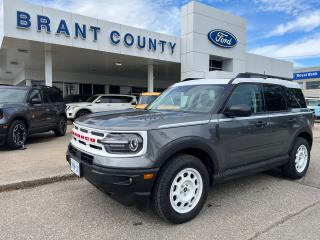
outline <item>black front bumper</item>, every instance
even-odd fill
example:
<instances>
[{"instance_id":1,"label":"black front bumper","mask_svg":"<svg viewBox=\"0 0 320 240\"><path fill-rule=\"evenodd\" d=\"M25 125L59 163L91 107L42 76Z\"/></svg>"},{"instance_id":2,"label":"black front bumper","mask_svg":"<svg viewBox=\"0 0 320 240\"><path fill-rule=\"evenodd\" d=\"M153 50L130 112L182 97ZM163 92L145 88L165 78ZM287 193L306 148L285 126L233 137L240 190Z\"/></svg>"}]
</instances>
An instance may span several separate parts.
<instances>
[{"instance_id":1,"label":"black front bumper","mask_svg":"<svg viewBox=\"0 0 320 240\"><path fill-rule=\"evenodd\" d=\"M66 158L70 165L70 157L80 163L81 173L81 177L85 178L100 190L104 192L114 199L123 204L128 206L131 205L136 205L141 206L149 203L152 190L158 169L117 169L100 166L93 164L94 156L84 153L79 150L74 148L70 144ZM144 179L144 174L148 174L153 172L154 178L147 180Z\"/></svg>"}]
</instances>

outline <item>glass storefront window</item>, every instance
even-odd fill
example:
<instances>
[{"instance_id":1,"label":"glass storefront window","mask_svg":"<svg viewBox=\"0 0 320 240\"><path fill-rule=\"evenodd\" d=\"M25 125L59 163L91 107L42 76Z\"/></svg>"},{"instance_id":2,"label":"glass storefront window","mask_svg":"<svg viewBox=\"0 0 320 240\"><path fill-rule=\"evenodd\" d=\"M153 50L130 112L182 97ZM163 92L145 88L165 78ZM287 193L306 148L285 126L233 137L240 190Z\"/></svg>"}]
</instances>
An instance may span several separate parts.
<instances>
[{"instance_id":1,"label":"glass storefront window","mask_svg":"<svg viewBox=\"0 0 320 240\"><path fill-rule=\"evenodd\" d=\"M309 89L320 89L320 81L313 81L311 82L307 82L306 84L306 88Z\"/></svg>"}]
</instances>

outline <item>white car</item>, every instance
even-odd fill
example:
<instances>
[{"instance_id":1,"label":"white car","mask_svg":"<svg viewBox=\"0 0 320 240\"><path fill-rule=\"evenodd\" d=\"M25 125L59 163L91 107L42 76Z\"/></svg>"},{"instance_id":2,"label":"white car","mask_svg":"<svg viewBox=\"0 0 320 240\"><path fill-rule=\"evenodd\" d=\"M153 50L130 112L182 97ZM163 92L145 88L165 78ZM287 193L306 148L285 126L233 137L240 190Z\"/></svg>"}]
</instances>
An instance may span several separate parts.
<instances>
[{"instance_id":1,"label":"white car","mask_svg":"<svg viewBox=\"0 0 320 240\"><path fill-rule=\"evenodd\" d=\"M102 94L98 95L94 95L87 100L86 102L74 103L67 104L67 117L70 121L82 116L86 115L90 113L107 111L118 110L122 110L132 108L137 104L137 100L135 96L128 95L108 94Z\"/></svg>"}]
</instances>

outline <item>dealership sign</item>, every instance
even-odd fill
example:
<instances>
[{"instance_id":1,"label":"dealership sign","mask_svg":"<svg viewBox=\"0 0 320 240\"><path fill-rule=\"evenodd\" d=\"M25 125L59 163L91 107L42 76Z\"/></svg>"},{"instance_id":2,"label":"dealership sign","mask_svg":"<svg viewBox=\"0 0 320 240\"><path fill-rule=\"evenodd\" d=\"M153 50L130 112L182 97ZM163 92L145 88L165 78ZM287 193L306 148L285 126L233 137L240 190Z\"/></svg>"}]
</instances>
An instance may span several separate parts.
<instances>
[{"instance_id":1,"label":"dealership sign","mask_svg":"<svg viewBox=\"0 0 320 240\"><path fill-rule=\"evenodd\" d=\"M217 29L210 31L208 34L208 39L215 45L224 48L231 48L237 45L237 38L231 33L227 31L219 29Z\"/></svg>"},{"instance_id":2,"label":"dealership sign","mask_svg":"<svg viewBox=\"0 0 320 240\"><path fill-rule=\"evenodd\" d=\"M89 37L94 43L98 41L100 37L104 38L107 37L113 45L118 45L122 43L129 48L135 46L139 49L147 49L150 51L160 51L161 54L167 51L171 54L173 54L175 50L176 44L175 42L167 41L163 39L159 39L152 37L145 36L138 34L134 35L133 33L129 32L121 33L115 29L111 29L108 32L108 36L100 36L99 35L102 29L98 26L82 24L75 22L69 25L66 20L62 19L58 20L57 24L52 24L52 19L47 16L41 15L36 15L36 21L34 21L29 13L21 11L17 11L16 20L16 27L19 29L29 30L33 27L32 24L35 23L35 27L38 32L45 32L48 34L54 34L59 36L63 36L68 38L72 36L76 39L79 38L86 41ZM54 29L53 26L57 26Z\"/></svg>"},{"instance_id":3,"label":"dealership sign","mask_svg":"<svg viewBox=\"0 0 320 240\"><path fill-rule=\"evenodd\" d=\"M304 72L298 73L294 73L293 78L294 80L307 79L316 78L320 78L320 71L313 71L309 72Z\"/></svg>"}]
</instances>

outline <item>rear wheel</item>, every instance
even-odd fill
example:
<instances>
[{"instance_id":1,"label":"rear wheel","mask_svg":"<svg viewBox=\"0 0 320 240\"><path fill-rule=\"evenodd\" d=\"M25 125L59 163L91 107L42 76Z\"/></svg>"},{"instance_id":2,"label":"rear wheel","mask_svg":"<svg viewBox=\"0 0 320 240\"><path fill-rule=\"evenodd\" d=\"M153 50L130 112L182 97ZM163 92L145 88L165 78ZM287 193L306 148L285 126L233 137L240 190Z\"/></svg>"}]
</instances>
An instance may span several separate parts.
<instances>
[{"instance_id":1,"label":"rear wheel","mask_svg":"<svg viewBox=\"0 0 320 240\"><path fill-rule=\"evenodd\" d=\"M54 132L56 136L61 137L59 136L64 136L66 132L67 126L67 120L64 116L60 116L58 120L57 126L55 130L54 128Z\"/></svg>"},{"instance_id":2,"label":"rear wheel","mask_svg":"<svg viewBox=\"0 0 320 240\"><path fill-rule=\"evenodd\" d=\"M76 114L76 118L77 118L90 114L90 111L86 110L82 110L78 111L78 113Z\"/></svg>"},{"instance_id":3,"label":"rear wheel","mask_svg":"<svg viewBox=\"0 0 320 240\"><path fill-rule=\"evenodd\" d=\"M283 172L285 176L295 179L299 179L303 177L306 173L309 165L310 159L310 148L309 144L307 140L303 138L297 138L297 139L290 153L290 158L288 162L283 168Z\"/></svg>"},{"instance_id":4,"label":"rear wheel","mask_svg":"<svg viewBox=\"0 0 320 240\"><path fill-rule=\"evenodd\" d=\"M26 125L23 121L19 120L16 120L12 122L9 129L7 139L7 144L10 148L14 149L18 149L23 147L26 141L27 135L27 129Z\"/></svg>"},{"instance_id":5,"label":"rear wheel","mask_svg":"<svg viewBox=\"0 0 320 240\"><path fill-rule=\"evenodd\" d=\"M159 216L168 221L174 223L182 223L193 219L201 210L207 198L209 182L208 172L204 164L196 157L189 155L178 155L171 160L164 168L161 172L156 183L153 194L153 202L155 209Z\"/></svg>"}]
</instances>

